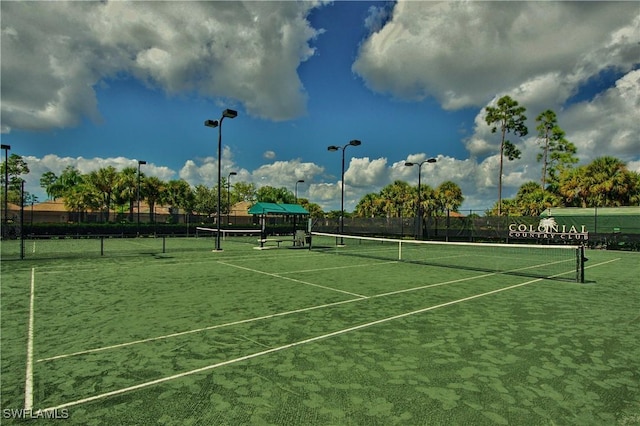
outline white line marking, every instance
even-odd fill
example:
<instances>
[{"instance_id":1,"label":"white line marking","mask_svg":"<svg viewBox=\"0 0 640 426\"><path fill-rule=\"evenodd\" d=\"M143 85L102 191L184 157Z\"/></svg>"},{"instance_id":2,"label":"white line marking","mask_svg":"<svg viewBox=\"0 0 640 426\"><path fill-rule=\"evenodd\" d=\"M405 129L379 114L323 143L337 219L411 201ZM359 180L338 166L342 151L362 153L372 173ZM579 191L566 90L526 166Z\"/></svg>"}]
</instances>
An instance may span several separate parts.
<instances>
[{"instance_id":1,"label":"white line marking","mask_svg":"<svg viewBox=\"0 0 640 426\"><path fill-rule=\"evenodd\" d=\"M369 267L381 265L396 264L400 261L386 261L384 262L373 262L365 264L361 264L341 266L337 266L322 268L311 269L292 271L283 272L279 272L278 275L301 273L314 272L332 270L344 269L360 267Z\"/></svg>"},{"instance_id":2,"label":"white line marking","mask_svg":"<svg viewBox=\"0 0 640 426\"><path fill-rule=\"evenodd\" d=\"M320 340L325 339L366 328L383 323L452 305L501 292L544 280L544 277L533 280L456 300L389 317L314 337L237 358L221 362L196 369L180 373L117 390L96 395L67 403L54 407L47 408L41 411L53 411L129 392L199 373L215 369L224 366L251 359Z\"/></svg>"},{"instance_id":3,"label":"white line marking","mask_svg":"<svg viewBox=\"0 0 640 426\"><path fill-rule=\"evenodd\" d=\"M108 346L85 350L39 359L36 362L43 362L114 349L165 339L206 331L247 323L314 310L364 300L420 290L450 284L473 280L487 277L499 274L495 272L475 276L415 287L374 295L363 298L352 299L304 308L278 313L210 326L143 339ZM566 273L572 273L572 271Z\"/></svg>"},{"instance_id":4,"label":"white line marking","mask_svg":"<svg viewBox=\"0 0 640 426\"><path fill-rule=\"evenodd\" d=\"M35 268L31 268L30 300L28 328L27 351L26 369L25 388L24 398L25 397L24 409L30 411L33 406L33 339L34 317L35 287Z\"/></svg>"},{"instance_id":5,"label":"white line marking","mask_svg":"<svg viewBox=\"0 0 640 426\"><path fill-rule=\"evenodd\" d=\"M290 311L273 314L216 325L174 333L166 335L132 341L114 345L70 353L36 360L41 362L60 359L80 355L98 352L144 343L172 338L195 333L227 327L247 323L298 313L329 307L361 300L361 297L356 299L352 299L304 308Z\"/></svg>"},{"instance_id":6,"label":"white line marking","mask_svg":"<svg viewBox=\"0 0 640 426\"><path fill-rule=\"evenodd\" d=\"M325 289L350 295L366 299L368 296L358 294L330 287L312 283L280 275L275 273L271 273L257 270L254 269L228 263L223 261L217 262L225 265L244 270L250 271L256 273L270 276L287 280L307 285Z\"/></svg>"}]
</instances>

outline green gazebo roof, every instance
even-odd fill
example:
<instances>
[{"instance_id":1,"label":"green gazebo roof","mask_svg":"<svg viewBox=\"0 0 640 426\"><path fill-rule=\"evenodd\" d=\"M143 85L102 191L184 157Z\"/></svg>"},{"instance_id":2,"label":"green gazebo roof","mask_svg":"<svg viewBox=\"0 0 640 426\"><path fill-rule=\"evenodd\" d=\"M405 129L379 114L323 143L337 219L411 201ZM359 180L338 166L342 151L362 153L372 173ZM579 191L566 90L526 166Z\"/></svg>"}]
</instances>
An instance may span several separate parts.
<instances>
[{"instance_id":1,"label":"green gazebo roof","mask_svg":"<svg viewBox=\"0 0 640 426\"><path fill-rule=\"evenodd\" d=\"M285 204L273 203L259 202L252 206L248 211L248 213L254 215L269 214L292 215L309 215L309 212L301 206L297 204Z\"/></svg>"}]
</instances>

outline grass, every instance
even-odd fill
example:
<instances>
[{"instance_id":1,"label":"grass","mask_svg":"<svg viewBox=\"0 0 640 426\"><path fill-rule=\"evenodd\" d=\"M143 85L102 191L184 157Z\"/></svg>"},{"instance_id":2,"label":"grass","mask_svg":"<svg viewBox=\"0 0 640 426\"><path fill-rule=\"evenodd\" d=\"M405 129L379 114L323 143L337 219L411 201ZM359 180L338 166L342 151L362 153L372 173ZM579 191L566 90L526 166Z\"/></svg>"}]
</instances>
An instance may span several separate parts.
<instances>
[{"instance_id":1,"label":"grass","mask_svg":"<svg viewBox=\"0 0 640 426\"><path fill-rule=\"evenodd\" d=\"M65 424L278 424L385 425L394 424L538 424L623 425L640 424L640 326L639 253L589 251L585 284L512 275L288 249L253 250L250 245L224 241L222 253L211 253L212 240L170 240L164 253L156 240L120 240L129 247L100 253L41 252L22 261L3 257L1 296L2 423L21 422L9 418L5 410L24 408L31 278L34 284L33 375L33 410L55 408L69 417ZM140 249L130 248L138 244L152 244ZM3 255L12 249L3 243Z\"/></svg>"}]
</instances>

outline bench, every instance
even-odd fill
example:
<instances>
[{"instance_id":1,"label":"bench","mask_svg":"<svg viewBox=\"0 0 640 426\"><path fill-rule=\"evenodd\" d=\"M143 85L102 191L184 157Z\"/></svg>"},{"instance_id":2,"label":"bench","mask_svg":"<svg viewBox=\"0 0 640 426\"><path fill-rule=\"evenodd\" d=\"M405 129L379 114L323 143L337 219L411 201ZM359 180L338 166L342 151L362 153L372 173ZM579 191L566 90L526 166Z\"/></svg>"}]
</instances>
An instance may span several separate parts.
<instances>
[{"instance_id":1,"label":"bench","mask_svg":"<svg viewBox=\"0 0 640 426\"><path fill-rule=\"evenodd\" d=\"M254 248L258 249L262 249L271 248L269 247L265 247L265 243L273 242L277 243L277 246L279 249L280 243L284 241L283 239L275 238L267 238L265 239L258 239L259 244L260 242L260 247L254 247Z\"/></svg>"}]
</instances>

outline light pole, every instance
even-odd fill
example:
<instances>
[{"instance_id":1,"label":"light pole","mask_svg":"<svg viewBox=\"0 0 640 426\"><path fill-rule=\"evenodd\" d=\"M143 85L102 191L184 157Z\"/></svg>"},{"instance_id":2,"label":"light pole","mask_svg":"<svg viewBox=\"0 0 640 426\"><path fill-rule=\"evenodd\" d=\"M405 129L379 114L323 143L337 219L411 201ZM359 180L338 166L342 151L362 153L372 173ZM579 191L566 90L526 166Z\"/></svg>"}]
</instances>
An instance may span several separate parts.
<instances>
[{"instance_id":1,"label":"light pole","mask_svg":"<svg viewBox=\"0 0 640 426\"><path fill-rule=\"evenodd\" d=\"M405 162L405 166L410 166L418 165L419 169L418 178L418 201L417 214L416 235L417 239L421 234L422 227L421 196L421 168L423 164L428 163L435 163L437 160L434 158L430 158L419 163L409 162Z\"/></svg>"},{"instance_id":2,"label":"light pole","mask_svg":"<svg viewBox=\"0 0 640 426\"><path fill-rule=\"evenodd\" d=\"M349 143L341 147L339 146L332 145L328 147L328 150L333 152L334 151L342 150L342 160L341 183L341 204L340 227L340 234L343 235L344 209L344 189L345 155L345 149L349 146L357 146L361 145L361 141L357 140L351 140ZM341 237L341 246L344 242Z\"/></svg>"},{"instance_id":3,"label":"light pole","mask_svg":"<svg viewBox=\"0 0 640 426\"><path fill-rule=\"evenodd\" d=\"M297 187L299 183L304 183L305 181L301 179L299 181L298 179L296 183L295 184L295 204L298 204L298 196Z\"/></svg>"},{"instance_id":4,"label":"light pole","mask_svg":"<svg viewBox=\"0 0 640 426\"><path fill-rule=\"evenodd\" d=\"M1 149L5 151L5 161L4 166L5 164L4 189L4 200L3 223L4 221L3 228L3 237L5 232L7 220L8 208L8 152L12 147L9 145L2 144Z\"/></svg>"},{"instance_id":5,"label":"light pole","mask_svg":"<svg viewBox=\"0 0 640 426\"><path fill-rule=\"evenodd\" d=\"M216 245L215 251L221 251L220 243L220 239L221 227L220 229L221 214L220 210L221 204L221 155L222 133L222 123L225 118L235 118L237 115L237 111L229 109L225 109L222 114L220 120L207 120L204 122L204 126L213 128L218 127L218 168L217 199L217 222Z\"/></svg>"},{"instance_id":6,"label":"light pole","mask_svg":"<svg viewBox=\"0 0 640 426\"><path fill-rule=\"evenodd\" d=\"M230 188L231 186L230 181L230 177L233 176L237 175L237 173L233 171L228 174L227 183L227 202L228 208L227 219L227 223L230 224L230 212L231 208L230 199Z\"/></svg>"},{"instance_id":7,"label":"light pole","mask_svg":"<svg viewBox=\"0 0 640 426\"><path fill-rule=\"evenodd\" d=\"M138 160L137 186L137 234L139 237L140 217L140 187L141 173L140 169L141 165L147 165L146 161L142 160Z\"/></svg>"},{"instance_id":8,"label":"light pole","mask_svg":"<svg viewBox=\"0 0 640 426\"><path fill-rule=\"evenodd\" d=\"M304 183L304 179L300 179L296 181L295 186L295 204L298 204L298 193L297 188L299 183ZM295 214L293 217L293 224L294 240L295 238L296 232L297 218Z\"/></svg>"}]
</instances>

